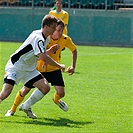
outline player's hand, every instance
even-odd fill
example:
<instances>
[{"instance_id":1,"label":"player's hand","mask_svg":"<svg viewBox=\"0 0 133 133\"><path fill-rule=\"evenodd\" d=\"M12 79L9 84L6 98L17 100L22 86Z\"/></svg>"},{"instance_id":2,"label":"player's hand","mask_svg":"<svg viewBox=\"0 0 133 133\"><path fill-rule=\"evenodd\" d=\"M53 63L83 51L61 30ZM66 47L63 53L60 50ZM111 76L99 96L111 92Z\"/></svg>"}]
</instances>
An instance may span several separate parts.
<instances>
[{"instance_id":1,"label":"player's hand","mask_svg":"<svg viewBox=\"0 0 133 133\"><path fill-rule=\"evenodd\" d=\"M60 68L63 73L65 70L65 65L64 64L60 64Z\"/></svg>"},{"instance_id":2,"label":"player's hand","mask_svg":"<svg viewBox=\"0 0 133 133\"><path fill-rule=\"evenodd\" d=\"M48 49L49 53L50 54L54 53L58 50L60 46L57 44L56 44L52 46Z\"/></svg>"},{"instance_id":3,"label":"player's hand","mask_svg":"<svg viewBox=\"0 0 133 133\"><path fill-rule=\"evenodd\" d=\"M74 73L75 69L74 67L70 66L69 66L66 71L69 75L72 75Z\"/></svg>"}]
</instances>

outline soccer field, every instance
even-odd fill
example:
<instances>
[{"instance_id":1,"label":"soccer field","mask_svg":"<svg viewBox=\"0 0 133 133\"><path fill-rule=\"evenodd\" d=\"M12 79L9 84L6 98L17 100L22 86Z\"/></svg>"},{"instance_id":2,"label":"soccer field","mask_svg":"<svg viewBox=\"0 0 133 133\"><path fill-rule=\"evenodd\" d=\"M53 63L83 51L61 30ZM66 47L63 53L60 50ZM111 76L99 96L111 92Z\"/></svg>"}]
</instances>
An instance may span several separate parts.
<instances>
[{"instance_id":1,"label":"soccer field","mask_svg":"<svg viewBox=\"0 0 133 133\"><path fill-rule=\"evenodd\" d=\"M5 100L0 104L0 133L18 133L22 132L27 133L132 133L132 68L132 48L112 47L86 46L77 46L78 52L78 57L76 71L74 75L70 76L64 72L63 75L65 81L66 89L66 95L63 99L69 106L69 112L64 112L53 103L52 98L55 91L53 87L51 87L51 91L40 101L32 107L33 112L39 117L35 120L27 117L24 113L17 110L14 116L10 117L5 117L4 114L11 108L16 94L19 89L21 89L22 85L21 83L17 86L15 86L13 91L11 95ZM6 63L10 56L22 43L4 42L0 42L0 83L1 89L3 84L4 68ZM71 56L70 51L66 49L62 53L62 58L61 62L65 64L67 68L71 63ZM25 97L25 101L27 99L33 90Z\"/></svg>"}]
</instances>

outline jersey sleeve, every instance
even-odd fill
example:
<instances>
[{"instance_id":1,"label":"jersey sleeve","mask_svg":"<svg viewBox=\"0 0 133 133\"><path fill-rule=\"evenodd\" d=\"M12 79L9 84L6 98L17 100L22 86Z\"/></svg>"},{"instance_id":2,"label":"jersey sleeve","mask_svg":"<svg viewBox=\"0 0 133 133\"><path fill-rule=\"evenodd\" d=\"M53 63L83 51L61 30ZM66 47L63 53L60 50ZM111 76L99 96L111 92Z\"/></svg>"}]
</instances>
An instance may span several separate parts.
<instances>
[{"instance_id":1,"label":"jersey sleeve","mask_svg":"<svg viewBox=\"0 0 133 133\"><path fill-rule=\"evenodd\" d=\"M34 55L37 55L41 53L43 53L47 50L45 50L45 46L44 41L38 38L34 44L33 47L34 51Z\"/></svg>"},{"instance_id":2,"label":"jersey sleeve","mask_svg":"<svg viewBox=\"0 0 133 133\"><path fill-rule=\"evenodd\" d=\"M69 17L68 19L68 13L66 11L64 14L64 23L68 25L68 21Z\"/></svg>"},{"instance_id":3,"label":"jersey sleeve","mask_svg":"<svg viewBox=\"0 0 133 133\"><path fill-rule=\"evenodd\" d=\"M50 13L49 14L53 15L53 10L48 12Z\"/></svg>"},{"instance_id":4,"label":"jersey sleeve","mask_svg":"<svg viewBox=\"0 0 133 133\"><path fill-rule=\"evenodd\" d=\"M71 49L69 50L73 52L75 49L76 51L76 45L75 45L70 37L68 37L66 43L67 44L65 46L69 49Z\"/></svg>"}]
</instances>

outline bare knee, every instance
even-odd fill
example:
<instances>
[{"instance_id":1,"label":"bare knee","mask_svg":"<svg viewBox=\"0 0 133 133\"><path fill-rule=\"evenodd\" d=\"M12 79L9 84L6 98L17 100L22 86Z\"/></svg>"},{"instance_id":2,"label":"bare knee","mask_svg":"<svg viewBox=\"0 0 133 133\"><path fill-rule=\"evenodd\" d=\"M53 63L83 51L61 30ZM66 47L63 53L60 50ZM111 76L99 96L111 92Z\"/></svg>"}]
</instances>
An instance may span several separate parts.
<instances>
[{"instance_id":1,"label":"bare knee","mask_svg":"<svg viewBox=\"0 0 133 133\"><path fill-rule=\"evenodd\" d=\"M39 88L38 86L38 88L44 95L48 93L50 90L50 86L47 84L43 85L45 86Z\"/></svg>"},{"instance_id":2,"label":"bare knee","mask_svg":"<svg viewBox=\"0 0 133 133\"><path fill-rule=\"evenodd\" d=\"M48 93L50 91L50 87L49 84L46 84L44 88L42 89Z\"/></svg>"},{"instance_id":3,"label":"bare knee","mask_svg":"<svg viewBox=\"0 0 133 133\"><path fill-rule=\"evenodd\" d=\"M58 95L62 98L65 96L65 92L64 89L59 89L57 90L56 90Z\"/></svg>"},{"instance_id":4,"label":"bare knee","mask_svg":"<svg viewBox=\"0 0 133 133\"><path fill-rule=\"evenodd\" d=\"M0 99L3 100L7 98L11 93L13 89L13 86L9 84L6 84L6 82L3 86L2 91L0 93Z\"/></svg>"},{"instance_id":5,"label":"bare knee","mask_svg":"<svg viewBox=\"0 0 133 133\"><path fill-rule=\"evenodd\" d=\"M65 88L61 86L54 86L56 91L58 95L62 98L65 96Z\"/></svg>"},{"instance_id":6,"label":"bare knee","mask_svg":"<svg viewBox=\"0 0 133 133\"><path fill-rule=\"evenodd\" d=\"M34 83L34 86L38 88L44 95L48 93L50 90L50 86L45 78L43 79L42 79Z\"/></svg>"},{"instance_id":7,"label":"bare knee","mask_svg":"<svg viewBox=\"0 0 133 133\"><path fill-rule=\"evenodd\" d=\"M24 86L20 91L20 92L22 96L26 96L28 94L31 89Z\"/></svg>"},{"instance_id":8,"label":"bare knee","mask_svg":"<svg viewBox=\"0 0 133 133\"><path fill-rule=\"evenodd\" d=\"M57 93L62 99L65 95L65 92L59 92Z\"/></svg>"}]
</instances>

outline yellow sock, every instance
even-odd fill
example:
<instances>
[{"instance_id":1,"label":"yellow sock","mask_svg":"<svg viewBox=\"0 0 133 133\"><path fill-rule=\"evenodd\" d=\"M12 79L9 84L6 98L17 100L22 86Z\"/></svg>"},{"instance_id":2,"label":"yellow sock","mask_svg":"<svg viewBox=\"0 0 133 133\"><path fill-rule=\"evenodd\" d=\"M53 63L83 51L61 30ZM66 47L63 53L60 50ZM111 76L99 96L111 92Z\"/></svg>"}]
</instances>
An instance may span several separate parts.
<instances>
[{"instance_id":1,"label":"yellow sock","mask_svg":"<svg viewBox=\"0 0 133 133\"><path fill-rule=\"evenodd\" d=\"M23 101L24 97L25 96L22 96L20 91L19 91L16 96L15 101L14 99L14 103L11 109L13 112L16 112L16 110L19 104Z\"/></svg>"},{"instance_id":2,"label":"yellow sock","mask_svg":"<svg viewBox=\"0 0 133 133\"><path fill-rule=\"evenodd\" d=\"M54 101L57 105L59 102L59 101L61 98L56 92L54 95Z\"/></svg>"}]
</instances>

